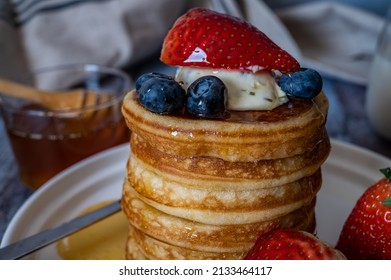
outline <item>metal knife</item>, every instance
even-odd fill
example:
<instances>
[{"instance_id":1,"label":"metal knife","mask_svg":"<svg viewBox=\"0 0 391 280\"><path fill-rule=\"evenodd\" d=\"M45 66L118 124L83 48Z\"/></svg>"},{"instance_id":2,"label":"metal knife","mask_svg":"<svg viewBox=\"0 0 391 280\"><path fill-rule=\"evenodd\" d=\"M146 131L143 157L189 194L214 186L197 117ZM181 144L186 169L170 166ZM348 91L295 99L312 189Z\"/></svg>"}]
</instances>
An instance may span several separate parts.
<instances>
[{"instance_id":1,"label":"metal knife","mask_svg":"<svg viewBox=\"0 0 391 280\"><path fill-rule=\"evenodd\" d=\"M49 245L68 235L84 228L109 216L121 210L120 199L114 202L67 222L21 240L0 249L0 260L14 260L19 259L48 245Z\"/></svg>"}]
</instances>

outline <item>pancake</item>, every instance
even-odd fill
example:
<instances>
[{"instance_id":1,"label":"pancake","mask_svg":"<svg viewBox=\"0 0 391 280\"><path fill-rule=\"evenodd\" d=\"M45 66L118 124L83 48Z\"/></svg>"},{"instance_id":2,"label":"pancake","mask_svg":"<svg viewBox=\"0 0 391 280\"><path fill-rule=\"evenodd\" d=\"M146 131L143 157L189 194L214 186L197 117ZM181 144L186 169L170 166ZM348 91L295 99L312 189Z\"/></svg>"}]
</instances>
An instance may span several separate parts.
<instances>
[{"instance_id":1,"label":"pancake","mask_svg":"<svg viewBox=\"0 0 391 280\"><path fill-rule=\"evenodd\" d=\"M168 206L157 202L140 195L131 188L126 191L131 192L133 191L136 196L145 203L165 213L186 219L202 223L216 225L239 224L252 223L274 219L285 215L307 205L312 201L313 197L309 198L306 198L272 208L264 209L254 209L245 211L242 209L220 210L212 211L208 209L197 209L182 207L178 207Z\"/></svg>"},{"instance_id":2,"label":"pancake","mask_svg":"<svg viewBox=\"0 0 391 280\"><path fill-rule=\"evenodd\" d=\"M262 160L251 162L229 162L218 158L208 157L194 157L174 156L160 151L145 141L138 134L133 133L131 140L131 149L133 157L144 166L143 170L148 170L169 181L188 187L199 188L204 188L208 190L247 190L263 188L269 188L293 182L307 176L314 174L320 167L329 155L330 149L330 143L328 138L324 139L316 145L310 150L303 154L281 159L271 160Z\"/></svg>"},{"instance_id":3,"label":"pancake","mask_svg":"<svg viewBox=\"0 0 391 280\"><path fill-rule=\"evenodd\" d=\"M312 149L321 141L327 138L324 126L327 116L328 102L326 97L322 92L312 100L292 100L270 111L262 111L230 112L230 116L223 120L197 119L186 116L162 115L151 112L146 109L137 101L135 89L125 96L122 108L122 112L129 128L133 132L141 136L151 145L165 153L177 156L192 156L196 157L205 156L220 158L227 161L257 161L263 159L273 159L290 157L302 154Z\"/></svg>"},{"instance_id":4,"label":"pancake","mask_svg":"<svg viewBox=\"0 0 391 280\"><path fill-rule=\"evenodd\" d=\"M164 172L160 172L141 161L133 154L128 163L128 180L127 184L131 185L138 194L146 198L168 206L177 207L182 207L194 209L207 209L213 211L230 211L234 210L247 211L267 209L289 204L301 200L312 200L321 187L321 171L319 168L314 174L302 178L293 182L279 186L269 188L249 189L227 189L221 190L212 188L207 190L200 181L201 188L181 184L169 179Z\"/></svg>"},{"instance_id":5,"label":"pancake","mask_svg":"<svg viewBox=\"0 0 391 280\"><path fill-rule=\"evenodd\" d=\"M125 251L125 259L130 260L147 260L146 256L145 256L139 248L138 243L137 243L133 233L133 227L131 226L129 226L129 231L126 244Z\"/></svg>"},{"instance_id":6,"label":"pancake","mask_svg":"<svg viewBox=\"0 0 391 280\"><path fill-rule=\"evenodd\" d=\"M137 246L136 251L142 252L142 255L149 259L165 260L169 260L173 259L178 260L242 260L250 248L241 248L241 250L235 251L211 251L192 249L180 246L177 246L164 241L159 240L133 227L129 233L131 239L134 239Z\"/></svg>"},{"instance_id":7,"label":"pancake","mask_svg":"<svg viewBox=\"0 0 391 280\"><path fill-rule=\"evenodd\" d=\"M242 259L247 251L235 252L212 252L193 250L186 248L169 244L156 239L151 237L144 233L134 228L133 229L133 237L138 245L138 249L149 259L166 260L214 260L237 259Z\"/></svg>"},{"instance_id":8,"label":"pancake","mask_svg":"<svg viewBox=\"0 0 391 280\"><path fill-rule=\"evenodd\" d=\"M147 204L139 198L129 185L124 182L124 192L122 198L122 208L131 225L135 227L139 230L159 240L178 246L198 250L220 252L235 252L249 249L255 241L258 235L276 228L285 227L296 228L313 232L315 224L315 198L309 205L281 217L271 220L248 224L230 225L212 225L185 219L165 213Z\"/></svg>"}]
</instances>

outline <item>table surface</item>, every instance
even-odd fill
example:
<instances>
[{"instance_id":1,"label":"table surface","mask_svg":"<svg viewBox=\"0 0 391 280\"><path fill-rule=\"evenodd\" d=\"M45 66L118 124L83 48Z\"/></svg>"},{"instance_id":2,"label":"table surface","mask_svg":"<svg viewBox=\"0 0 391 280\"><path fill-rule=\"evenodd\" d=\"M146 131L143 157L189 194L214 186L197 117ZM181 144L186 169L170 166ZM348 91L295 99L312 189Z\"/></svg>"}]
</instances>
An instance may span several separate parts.
<instances>
[{"instance_id":1,"label":"table surface","mask_svg":"<svg viewBox=\"0 0 391 280\"><path fill-rule=\"evenodd\" d=\"M368 120L365 111L365 100L366 90L365 86L355 84L327 77L324 77L324 84L323 89L329 100L330 106L327 124L327 129L331 138L341 140L373 151L391 158L391 142L384 139L375 133ZM0 240L1 240L8 225L12 218L20 207L33 192L24 186L18 176L18 170L7 138L2 119L0 118L0 221ZM137 69L141 74L152 70L147 68ZM129 73L136 78L138 72Z\"/></svg>"}]
</instances>

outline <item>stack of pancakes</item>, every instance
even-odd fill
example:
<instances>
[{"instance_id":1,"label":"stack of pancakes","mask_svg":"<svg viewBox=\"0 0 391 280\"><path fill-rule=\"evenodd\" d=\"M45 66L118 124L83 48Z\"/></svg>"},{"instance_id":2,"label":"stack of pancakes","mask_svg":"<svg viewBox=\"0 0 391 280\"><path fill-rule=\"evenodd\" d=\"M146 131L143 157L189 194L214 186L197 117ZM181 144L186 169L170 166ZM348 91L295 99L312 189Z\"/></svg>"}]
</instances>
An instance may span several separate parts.
<instances>
[{"instance_id":1,"label":"stack of pancakes","mask_svg":"<svg viewBox=\"0 0 391 280\"><path fill-rule=\"evenodd\" d=\"M321 166L330 152L330 142L325 128L328 106L326 96L322 93L312 100L293 100L270 111L231 112L224 120L195 119L185 115L161 115L149 112L138 101L134 90L125 96L122 111L131 132L131 153L127 166L127 176L124 181L122 205L130 225L127 248L127 259L242 259L260 234L278 227L290 227L310 231L315 230L315 200L322 183Z\"/></svg>"}]
</instances>

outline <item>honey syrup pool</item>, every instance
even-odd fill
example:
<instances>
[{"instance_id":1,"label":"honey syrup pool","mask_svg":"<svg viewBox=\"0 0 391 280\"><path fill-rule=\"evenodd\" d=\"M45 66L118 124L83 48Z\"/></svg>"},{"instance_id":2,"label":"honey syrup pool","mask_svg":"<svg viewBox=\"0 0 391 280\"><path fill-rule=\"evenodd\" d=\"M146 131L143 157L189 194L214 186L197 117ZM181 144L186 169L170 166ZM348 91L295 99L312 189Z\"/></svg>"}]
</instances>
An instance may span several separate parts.
<instances>
[{"instance_id":1,"label":"honey syrup pool","mask_svg":"<svg viewBox=\"0 0 391 280\"><path fill-rule=\"evenodd\" d=\"M58 241L56 245L57 251L60 257L65 260L125 260L125 249L128 232L128 222L123 212L120 211L100 221L81 230ZM82 215L108 204L113 201L104 201L91 206L82 211L79 215Z\"/></svg>"}]
</instances>

